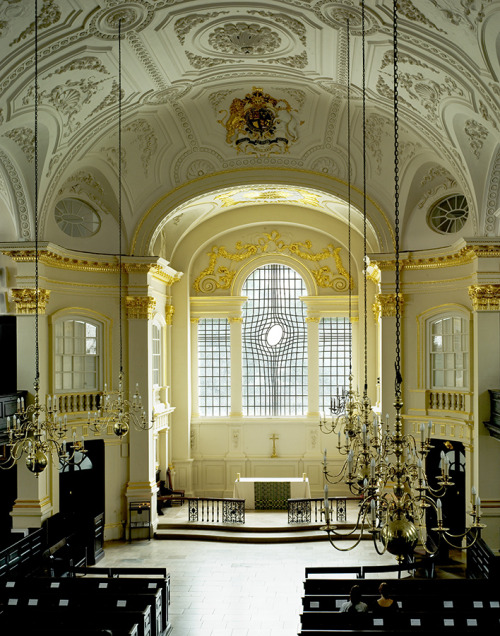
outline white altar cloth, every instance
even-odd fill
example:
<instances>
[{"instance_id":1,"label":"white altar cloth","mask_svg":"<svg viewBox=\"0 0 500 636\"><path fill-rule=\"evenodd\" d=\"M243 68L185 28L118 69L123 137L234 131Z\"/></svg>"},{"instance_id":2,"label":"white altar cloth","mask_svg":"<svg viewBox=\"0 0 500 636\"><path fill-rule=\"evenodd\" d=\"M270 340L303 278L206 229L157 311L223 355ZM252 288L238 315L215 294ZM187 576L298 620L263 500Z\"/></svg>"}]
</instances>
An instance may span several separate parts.
<instances>
[{"instance_id":1,"label":"white altar cloth","mask_svg":"<svg viewBox=\"0 0 500 636\"><path fill-rule=\"evenodd\" d=\"M311 497L310 486L308 478L284 478L280 477L276 478L264 477L259 478L256 477L252 478L241 478L234 483L233 498L245 499L245 509L255 509L255 483L283 484L289 484L290 488L290 498L298 499Z\"/></svg>"}]
</instances>

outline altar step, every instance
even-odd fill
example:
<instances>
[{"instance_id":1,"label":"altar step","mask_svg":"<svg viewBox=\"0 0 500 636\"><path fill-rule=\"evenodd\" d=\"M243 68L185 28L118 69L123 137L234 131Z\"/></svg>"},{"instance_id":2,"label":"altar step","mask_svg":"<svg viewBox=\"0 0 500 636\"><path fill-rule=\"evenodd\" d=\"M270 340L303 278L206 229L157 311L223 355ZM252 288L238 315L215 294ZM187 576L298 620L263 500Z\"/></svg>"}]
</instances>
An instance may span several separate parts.
<instances>
[{"instance_id":1,"label":"altar step","mask_svg":"<svg viewBox=\"0 0 500 636\"><path fill-rule=\"evenodd\" d=\"M239 543L290 543L320 541L328 540L326 532L320 529L320 525L311 524L306 526L283 526L279 527L271 526L250 527L243 525L239 526L228 524L167 523L159 521L155 535L155 539L182 540L195 540ZM351 540L358 535L351 535Z\"/></svg>"}]
</instances>

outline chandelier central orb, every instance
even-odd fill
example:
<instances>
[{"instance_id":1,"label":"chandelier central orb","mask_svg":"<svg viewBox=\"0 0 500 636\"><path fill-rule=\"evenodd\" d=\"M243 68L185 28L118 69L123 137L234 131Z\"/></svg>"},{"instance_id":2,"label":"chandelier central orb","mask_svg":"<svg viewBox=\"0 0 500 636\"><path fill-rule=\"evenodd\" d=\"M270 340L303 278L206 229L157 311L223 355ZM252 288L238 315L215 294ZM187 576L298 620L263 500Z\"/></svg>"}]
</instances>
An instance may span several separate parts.
<instances>
[{"instance_id":1,"label":"chandelier central orb","mask_svg":"<svg viewBox=\"0 0 500 636\"><path fill-rule=\"evenodd\" d=\"M406 519L400 519L396 518L389 521L382 529L381 534L381 538L387 552L396 556L398 560L402 560L405 555L411 555L418 542L419 534L415 524Z\"/></svg>"}]
</instances>

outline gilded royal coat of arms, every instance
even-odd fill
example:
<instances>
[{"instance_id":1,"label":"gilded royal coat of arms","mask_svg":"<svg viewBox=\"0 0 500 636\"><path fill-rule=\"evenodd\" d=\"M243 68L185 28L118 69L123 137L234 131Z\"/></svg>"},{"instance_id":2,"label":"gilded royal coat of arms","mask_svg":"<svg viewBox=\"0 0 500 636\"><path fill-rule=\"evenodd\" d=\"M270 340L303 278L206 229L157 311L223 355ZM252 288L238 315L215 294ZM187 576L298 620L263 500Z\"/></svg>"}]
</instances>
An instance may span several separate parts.
<instances>
[{"instance_id":1,"label":"gilded royal coat of arms","mask_svg":"<svg viewBox=\"0 0 500 636\"><path fill-rule=\"evenodd\" d=\"M217 121L226 128L226 141L239 151L248 154L280 154L288 151L290 144L298 139L297 128L301 123L295 114L297 111L291 107L287 100L275 98L264 92L262 88L253 87L252 92L247 94L243 99L239 98L233 99L229 111L219 111L225 114L223 118Z\"/></svg>"}]
</instances>

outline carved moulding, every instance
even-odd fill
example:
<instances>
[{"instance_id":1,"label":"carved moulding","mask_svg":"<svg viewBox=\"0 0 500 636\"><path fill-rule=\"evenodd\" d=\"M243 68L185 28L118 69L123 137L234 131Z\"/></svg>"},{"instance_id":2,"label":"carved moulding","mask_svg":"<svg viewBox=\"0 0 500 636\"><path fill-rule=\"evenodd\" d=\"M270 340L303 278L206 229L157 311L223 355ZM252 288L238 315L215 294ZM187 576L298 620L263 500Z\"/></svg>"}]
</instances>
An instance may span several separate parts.
<instances>
[{"instance_id":1,"label":"carved moulding","mask_svg":"<svg viewBox=\"0 0 500 636\"><path fill-rule=\"evenodd\" d=\"M396 294L376 294L375 301L372 307L373 309L375 319L378 323L379 317L392 317L396 316ZM403 314L404 297L401 292L398 294L399 298L399 306L400 314Z\"/></svg>"},{"instance_id":2,"label":"carved moulding","mask_svg":"<svg viewBox=\"0 0 500 636\"><path fill-rule=\"evenodd\" d=\"M488 284L484 285L472 285L468 287L469 296L473 306L474 311L500 311L500 284Z\"/></svg>"},{"instance_id":3,"label":"carved moulding","mask_svg":"<svg viewBox=\"0 0 500 636\"><path fill-rule=\"evenodd\" d=\"M173 305L166 305L165 310L165 320L167 325L172 325L173 321L173 317L175 312L175 309Z\"/></svg>"},{"instance_id":4,"label":"carved moulding","mask_svg":"<svg viewBox=\"0 0 500 636\"><path fill-rule=\"evenodd\" d=\"M132 319L144 319L148 320L152 319L156 308L156 299L149 296L126 296L126 302L127 318Z\"/></svg>"},{"instance_id":5,"label":"carved moulding","mask_svg":"<svg viewBox=\"0 0 500 636\"><path fill-rule=\"evenodd\" d=\"M280 233L275 230L270 233L265 233L258 240L256 244L237 242L235 246L235 252L230 252L223 246L213 246L211 251L207 253L209 257L209 264L194 281L193 286L197 292L206 293L212 293L219 289L229 289L237 271L231 268L231 262L238 263L258 254L285 253L316 263L329 259L333 259L335 263L336 273L327 265L311 271L318 287L331 288L338 292L353 289L353 279L344 268L340 254L342 248L330 244L321 251L315 253L310 251L312 246L311 241L286 243L280 238ZM230 262L218 264L221 259Z\"/></svg>"},{"instance_id":6,"label":"carved moulding","mask_svg":"<svg viewBox=\"0 0 500 636\"><path fill-rule=\"evenodd\" d=\"M38 288L38 313L37 310L37 298L36 289L32 288L12 288L11 293L12 299L16 307L16 314L21 315L32 315L37 313L41 315L45 314L46 306L48 302L50 294L50 290L42 289Z\"/></svg>"}]
</instances>

